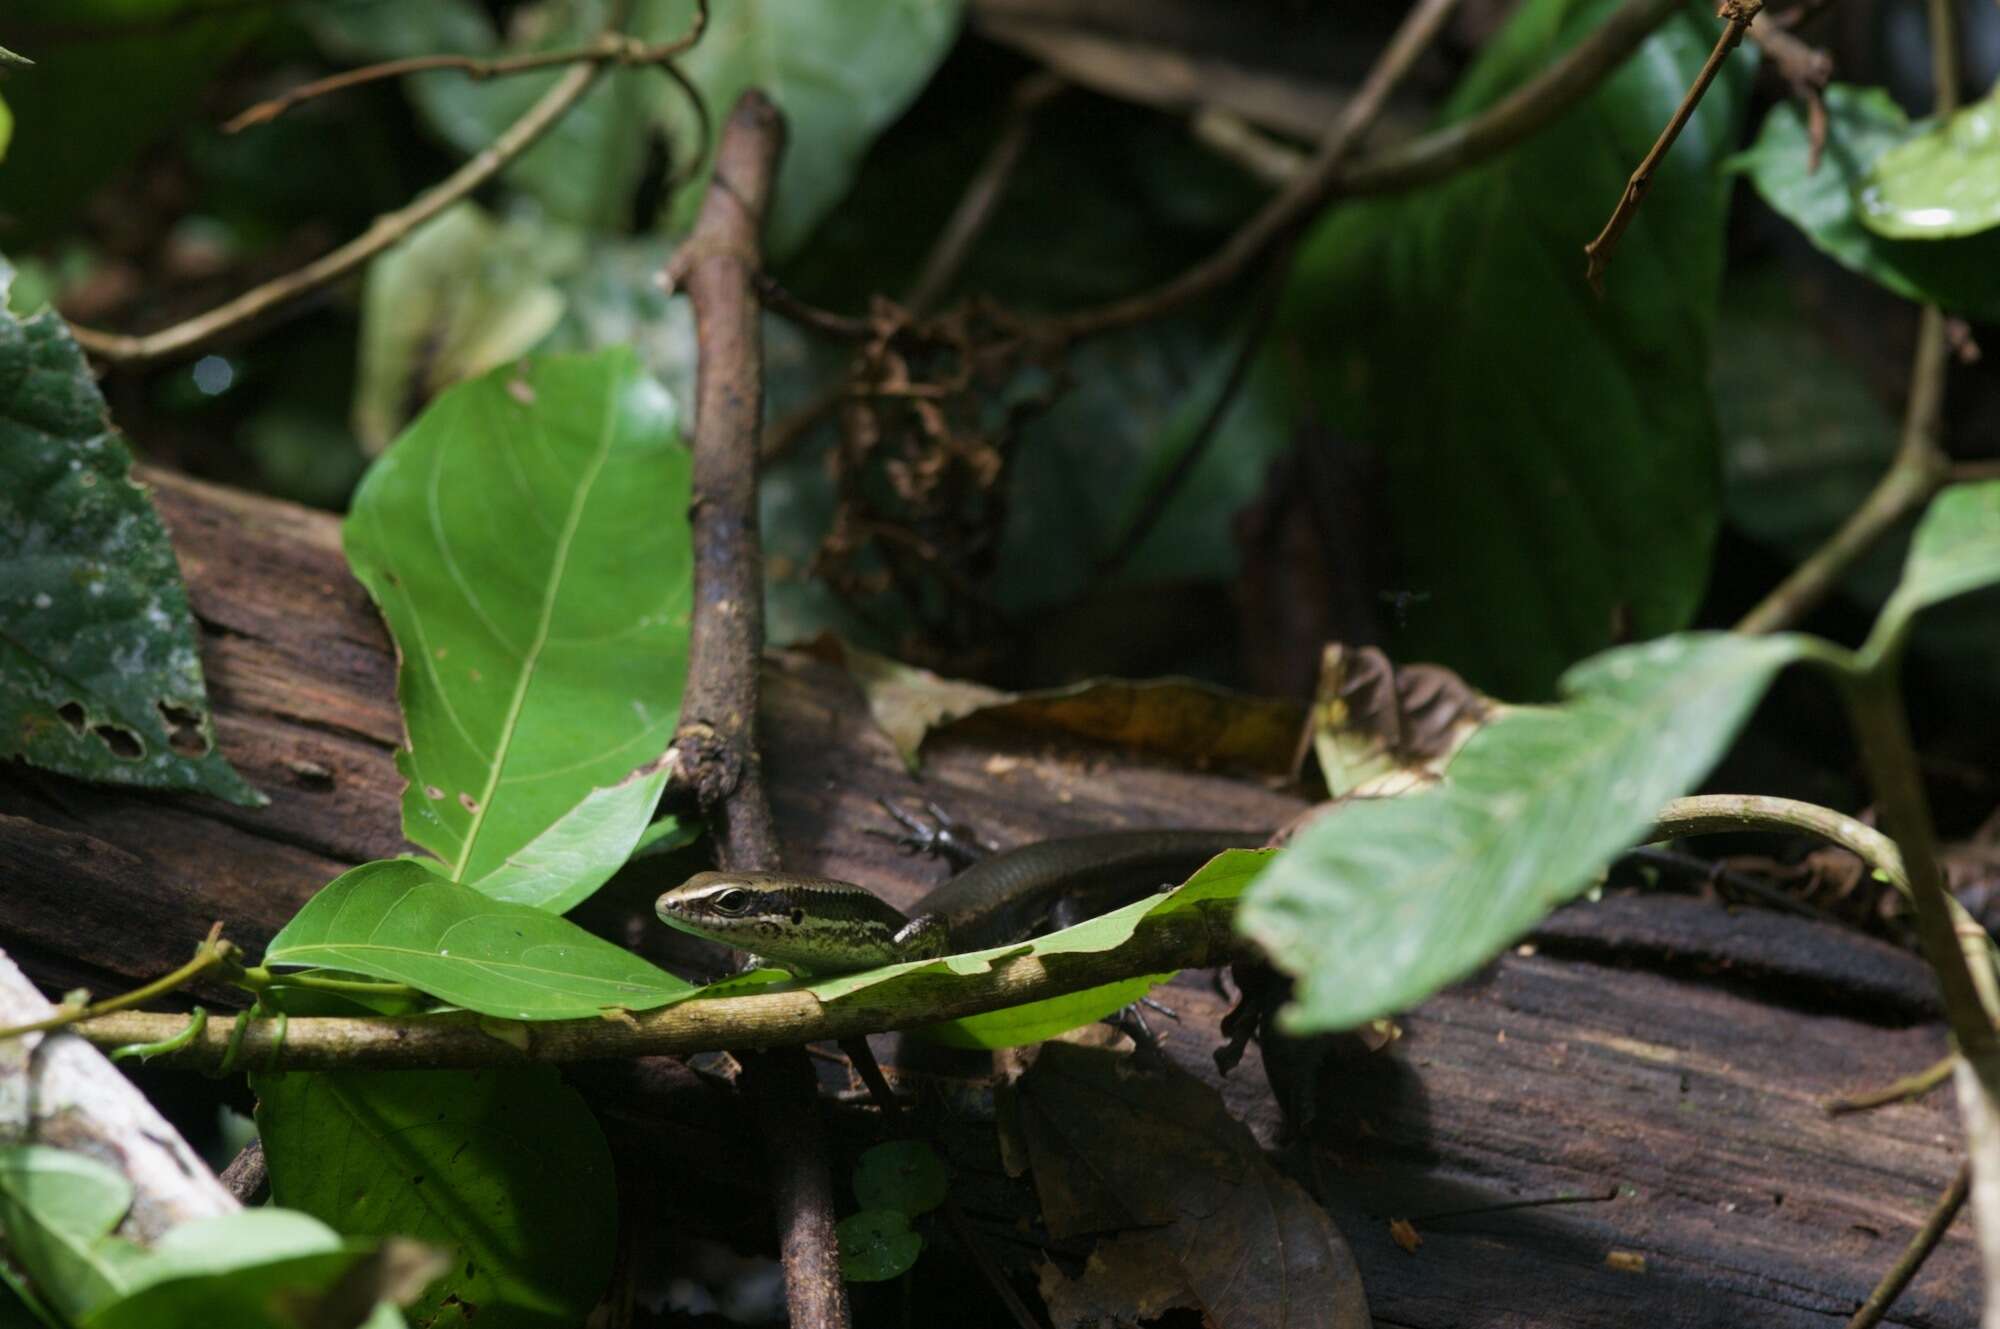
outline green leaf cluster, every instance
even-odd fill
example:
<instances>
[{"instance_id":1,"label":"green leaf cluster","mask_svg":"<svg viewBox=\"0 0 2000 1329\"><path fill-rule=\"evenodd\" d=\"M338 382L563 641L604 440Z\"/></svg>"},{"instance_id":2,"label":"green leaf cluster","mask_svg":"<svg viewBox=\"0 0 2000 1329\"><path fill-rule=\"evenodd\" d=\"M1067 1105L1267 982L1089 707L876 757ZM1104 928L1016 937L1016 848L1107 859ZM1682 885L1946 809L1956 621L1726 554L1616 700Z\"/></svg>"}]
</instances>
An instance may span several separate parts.
<instances>
[{"instance_id":1,"label":"green leaf cluster","mask_svg":"<svg viewBox=\"0 0 2000 1329\"><path fill-rule=\"evenodd\" d=\"M859 1158L852 1176L853 1189L862 1209L840 1221L836 1230L843 1276L851 1282L874 1282L896 1277L911 1268L923 1249L924 1239L912 1226L913 1220L944 1202L949 1181L945 1166L931 1147L920 1141L896 1141L874 1146Z\"/></svg>"}]
</instances>

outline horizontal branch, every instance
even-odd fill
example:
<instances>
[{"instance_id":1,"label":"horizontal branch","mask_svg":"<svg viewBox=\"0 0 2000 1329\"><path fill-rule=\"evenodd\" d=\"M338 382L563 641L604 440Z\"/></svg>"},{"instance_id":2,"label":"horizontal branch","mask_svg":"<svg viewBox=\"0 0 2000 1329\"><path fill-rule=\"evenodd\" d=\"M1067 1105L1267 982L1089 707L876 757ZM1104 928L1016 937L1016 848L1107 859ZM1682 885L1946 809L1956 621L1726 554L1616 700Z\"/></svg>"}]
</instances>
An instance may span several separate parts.
<instances>
[{"instance_id":1,"label":"horizontal branch","mask_svg":"<svg viewBox=\"0 0 2000 1329\"><path fill-rule=\"evenodd\" d=\"M1142 920L1126 943L1104 952L1025 956L997 963L984 974L941 977L891 1006L872 998L868 989L828 1004L805 992L769 992L709 1000L697 999L628 1017L523 1024L468 1015L291 1019L282 1031L274 1020L254 1020L243 1037L238 1066L302 1070L464 1068L535 1061L557 1062L806 1044L962 1018L1152 974L1228 963L1243 946L1230 930L1231 911L1196 907ZM187 1029L185 1015L124 1012L73 1027L100 1049L163 1040ZM223 1065L232 1033L229 1021L213 1021L183 1049L154 1058L152 1065L212 1071Z\"/></svg>"},{"instance_id":2,"label":"horizontal branch","mask_svg":"<svg viewBox=\"0 0 2000 1329\"><path fill-rule=\"evenodd\" d=\"M698 4L691 31L673 41L652 45L618 33L604 33L587 45L569 49L532 52L507 58L484 58L455 54L426 55L393 60L345 71L310 82L247 108L222 126L223 132L232 134L271 121L302 102L373 82L426 72L453 71L479 82L573 64L611 61L628 66L661 63L693 46L699 40L707 20L706 1Z\"/></svg>"}]
</instances>

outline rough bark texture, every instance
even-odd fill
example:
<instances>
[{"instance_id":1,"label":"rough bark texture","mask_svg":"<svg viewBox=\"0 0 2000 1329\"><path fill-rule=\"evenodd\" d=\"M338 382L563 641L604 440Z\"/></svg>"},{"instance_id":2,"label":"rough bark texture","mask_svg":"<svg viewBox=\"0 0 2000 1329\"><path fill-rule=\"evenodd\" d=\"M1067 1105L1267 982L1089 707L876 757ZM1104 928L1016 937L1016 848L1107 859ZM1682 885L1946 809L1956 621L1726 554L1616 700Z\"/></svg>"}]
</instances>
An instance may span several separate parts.
<instances>
[{"instance_id":1,"label":"rough bark texture","mask_svg":"<svg viewBox=\"0 0 2000 1329\"><path fill-rule=\"evenodd\" d=\"M1956 1172L1961 1134L1947 1094L1861 1116L1827 1119L1816 1099L1912 1071L1944 1051L1928 978L1913 956L1799 919L1642 897L1565 911L1522 953L1402 1018L1404 1037L1383 1055L1332 1059L1319 1073L1314 1159L1332 1211L1354 1248L1378 1324L1420 1326L1613 1324L1827 1326L1857 1306ZM30 973L50 987L86 980L101 993L177 965L216 917L252 952L323 882L350 863L399 851L393 658L384 631L341 562L334 518L156 473L149 476L189 581L226 754L274 801L266 810L89 787L12 765L0 766L0 935ZM819 661L779 655L765 671L762 716L768 779L789 866L857 877L911 900L944 871L864 833L883 822L875 797L933 797L1001 843L1112 824L1280 822L1300 804L1257 785L1052 738L943 734L926 745L924 783L913 782L843 676ZM1897 1326L1976 1324L1979 1288L1968 1219L1961 1220L1886 1321ZM702 1165L739 1196L757 1146L720 1110L698 1149L655 1125L646 1137L678 1158L673 1189L704 1214L717 1202ZM1169 998L1183 1019L1166 1030L1170 1055L1207 1080L1221 1002L1192 977ZM1220 1086L1232 1108L1274 1147L1283 1133L1256 1051ZM612 935L657 945L640 918L658 879L616 884L589 917ZM1426 1221L1441 1210L1615 1188L1618 1200ZM1001 1188L989 1130L965 1132L964 1206L984 1223L982 1157ZM1389 1241L1389 1218L1414 1218L1425 1245L1412 1256ZM1613 1250L1643 1256L1643 1274L1606 1264ZM1011 1222L988 1232L1003 1250Z\"/></svg>"}]
</instances>

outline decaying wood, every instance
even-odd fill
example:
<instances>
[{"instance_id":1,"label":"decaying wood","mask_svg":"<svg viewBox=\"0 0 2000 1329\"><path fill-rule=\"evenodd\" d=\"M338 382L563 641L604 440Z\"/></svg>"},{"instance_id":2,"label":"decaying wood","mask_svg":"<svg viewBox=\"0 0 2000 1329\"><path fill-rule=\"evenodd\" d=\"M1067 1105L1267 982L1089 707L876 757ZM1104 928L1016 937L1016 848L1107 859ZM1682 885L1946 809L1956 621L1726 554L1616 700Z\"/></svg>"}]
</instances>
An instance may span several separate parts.
<instances>
[{"instance_id":1,"label":"decaying wood","mask_svg":"<svg viewBox=\"0 0 2000 1329\"><path fill-rule=\"evenodd\" d=\"M1353 1246L1377 1322L1407 1326L1629 1324L1823 1326L1852 1311L1917 1228L1958 1166L1960 1130L1946 1094L1857 1116L1826 1118L1816 1100L1924 1066L1945 1048L1915 959L1842 931L1776 915L1641 897L1563 913L1534 946L1400 1019L1404 1036L1385 1053L1332 1058L1318 1078L1315 1183ZM349 864L400 851L393 654L371 607L343 568L333 517L155 472L148 476L188 578L225 752L273 801L266 810L90 787L12 765L0 768L0 937L45 986L87 981L101 994L178 965L216 917L252 953L322 883ZM1282 823L1300 803L1252 783L1054 738L945 731L926 744L923 782L913 780L847 680L830 664L781 653L765 669L761 720L772 799L790 866L862 879L908 902L945 871L866 833L884 822L875 798L933 798L1001 843L1109 825ZM1961 1220L1887 1319L1890 1325L1972 1325L1980 1294L1968 1220ZM1225 1004L1192 976L1168 998L1182 1020L1164 1024L1168 1054L1214 1083L1215 1024ZM676 1191L705 1206L704 1160L739 1194L758 1148L720 1111L708 1125L716 1145L676 1150ZM661 869L637 866L589 907L592 925L661 956L661 930L643 921ZM1262 1141L1294 1160L1255 1049L1220 1088ZM1445 1210L1616 1189L1616 1201L1431 1219ZM997 1157L966 1153L959 1184L1000 1187ZM1388 1236L1393 1217L1413 1219L1424 1245L1409 1255ZM958 1138L973 1152L992 1136L975 1129Z\"/></svg>"}]
</instances>

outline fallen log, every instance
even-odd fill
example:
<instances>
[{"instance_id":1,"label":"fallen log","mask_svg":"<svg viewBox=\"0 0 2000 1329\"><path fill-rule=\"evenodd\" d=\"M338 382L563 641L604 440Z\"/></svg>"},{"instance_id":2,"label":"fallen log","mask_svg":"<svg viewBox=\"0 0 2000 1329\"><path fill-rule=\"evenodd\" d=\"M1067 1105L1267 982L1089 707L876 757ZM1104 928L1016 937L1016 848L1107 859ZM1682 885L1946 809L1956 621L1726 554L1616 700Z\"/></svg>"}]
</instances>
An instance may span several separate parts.
<instances>
[{"instance_id":1,"label":"fallen log","mask_svg":"<svg viewBox=\"0 0 2000 1329\"><path fill-rule=\"evenodd\" d=\"M1917 1228L1959 1164L1959 1127L1944 1095L1859 1116L1826 1118L1818 1098L1914 1070L1945 1050L1917 960L1867 938L1776 914L1725 915L1705 903L1647 898L1565 910L1533 946L1401 1018L1403 1037L1382 1054L1332 1059L1319 1071L1308 1169L1356 1253L1377 1323L1417 1326L1619 1324L1822 1326L1851 1312ZM335 517L154 471L147 475L188 580L224 752L272 802L259 811L199 798L87 786L13 763L0 768L0 937L43 987L112 991L177 966L217 918L251 954L323 883L353 863L403 852L393 751L400 738L393 649L365 595L345 571ZM922 782L913 779L840 670L804 655L777 653L768 664L761 721L772 801L788 862L802 870L862 879L907 903L945 871L867 832L884 823L876 798L934 799L1002 844L1116 824L1281 824L1303 804L1262 784L1047 734L946 731L926 744ZM1193 975L1169 998L1182 1017L1165 1042L1176 1062L1212 1082L1265 1143L1296 1159L1255 1051L1225 1080L1209 1060L1224 1003ZM1960 1220L1885 1323L1930 1326L1975 1324L1980 1291L1968 1220ZM661 958L670 944L646 908L665 868L636 864L581 913L593 927ZM1460 1212L1520 1200L1585 1195L1615 1197L1546 1208ZM1390 1238L1391 1219L1412 1219L1424 1244L1412 1255Z\"/></svg>"}]
</instances>

